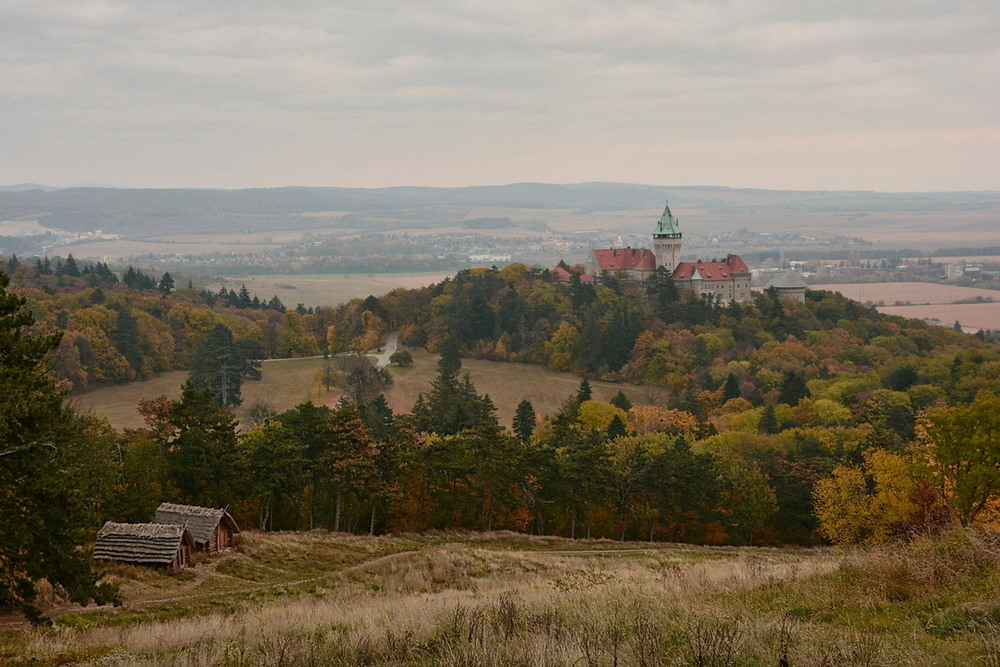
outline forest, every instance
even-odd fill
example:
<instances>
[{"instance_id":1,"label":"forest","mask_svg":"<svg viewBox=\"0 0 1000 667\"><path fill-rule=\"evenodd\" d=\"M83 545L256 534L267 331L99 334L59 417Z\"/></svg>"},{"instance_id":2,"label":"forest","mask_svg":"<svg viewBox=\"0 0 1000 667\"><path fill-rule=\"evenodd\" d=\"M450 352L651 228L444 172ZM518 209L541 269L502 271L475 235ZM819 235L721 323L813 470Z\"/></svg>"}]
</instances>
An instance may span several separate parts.
<instances>
[{"instance_id":1,"label":"forest","mask_svg":"<svg viewBox=\"0 0 1000 667\"><path fill-rule=\"evenodd\" d=\"M106 519L144 522L161 501L229 507L242 523L264 531L314 528L375 534L435 529L512 530L543 535L720 544L845 544L877 542L953 525L994 522L1000 490L999 398L1000 346L976 336L885 315L833 293L811 290L801 305L759 292L750 305L710 303L679 293L663 274L641 285L608 274L597 284L553 282L547 272L516 264L499 269L472 269L425 289L400 289L326 309L288 309L246 294L219 294L172 286L172 279L114 275L103 265L81 267L65 259L47 267L8 263L15 282L2 290L7 310L2 322L7 390L29 375L40 390L4 408L0 485L8 493L37 494L39 501L11 503L28 515L54 493L72 499L57 506L68 537L51 560L87 570L73 548ZM241 429L202 360L224 360L234 379L252 381L258 359L370 350L397 329L404 344L440 354L437 376L409 414L393 414L379 390L392 377L361 364L332 379L345 387L344 398L333 407L305 403L280 414L256 411L253 424ZM582 379L554 414L540 415L523 400L511 425L498 423L494 404L460 371L463 356L575 371ZM99 419L74 415L60 400L70 390L145 376L170 368L192 368L180 398L141 402L146 428L117 433ZM19 560L4 557L0 606L31 605L25 582L37 576ZM638 382L648 387L646 404L633 404L623 393L606 403L592 399L588 378ZM62 435L21 437L10 424L26 424L20 411L62 415ZM34 349L22 375L6 371L16 358L6 348L15 343ZM19 510L0 510L0 532L31 524ZM106 596L96 579L79 596ZM35 490L15 484L29 474L40 475ZM36 547L26 531L21 555Z\"/></svg>"}]
</instances>

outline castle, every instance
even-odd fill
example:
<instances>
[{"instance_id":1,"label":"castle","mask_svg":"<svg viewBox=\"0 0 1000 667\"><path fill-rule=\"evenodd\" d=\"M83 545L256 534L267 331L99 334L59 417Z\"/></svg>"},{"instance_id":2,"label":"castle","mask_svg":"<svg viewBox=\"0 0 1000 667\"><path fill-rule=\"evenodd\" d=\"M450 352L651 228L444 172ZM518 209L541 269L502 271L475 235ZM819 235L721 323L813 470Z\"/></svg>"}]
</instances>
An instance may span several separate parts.
<instances>
[{"instance_id":1,"label":"castle","mask_svg":"<svg viewBox=\"0 0 1000 667\"><path fill-rule=\"evenodd\" d=\"M585 265L585 275L596 281L603 272L617 273L621 272L633 280L645 280L659 268L665 269L680 289L691 289L696 295L713 300L747 302L751 300L751 274L746 264L738 255L728 254L723 261L680 262L682 235L678 221L671 212L668 203L653 233L653 250L642 248L617 248L592 250Z\"/></svg>"}]
</instances>

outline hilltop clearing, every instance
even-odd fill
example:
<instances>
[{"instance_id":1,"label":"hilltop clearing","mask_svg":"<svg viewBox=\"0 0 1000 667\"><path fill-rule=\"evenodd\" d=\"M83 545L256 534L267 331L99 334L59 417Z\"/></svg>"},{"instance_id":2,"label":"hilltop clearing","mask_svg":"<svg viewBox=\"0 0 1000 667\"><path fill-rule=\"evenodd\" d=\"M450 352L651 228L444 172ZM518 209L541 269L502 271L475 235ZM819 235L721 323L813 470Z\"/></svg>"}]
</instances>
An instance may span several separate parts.
<instances>
[{"instance_id":1,"label":"hilltop clearing","mask_svg":"<svg viewBox=\"0 0 1000 667\"><path fill-rule=\"evenodd\" d=\"M529 399L541 415L554 413L565 398L575 392L581 378L573 373L553 371L539 366L469 359L463 361L463 372L468 372L477 388L495 401L500 422L510 425L518 400ZM328 405L334 405L343 393L337 385L327 391L316 377L331 360L313 358L272 360L262 365L262 379L243 384L244 402L235 412L245 424L254 405L263 404L278 413L307 400ZM117 429L138 428L144 423L136 408L140 399L151 399L163 394L172 399L179 397L181 386L188 376L187 371L169 371L147 380L100 388L75 396L74 401L82 408L107 419ZM411 351L414 362L410 367L389 366L394 381L387 393L387 400L395 413L409 412L420 392L427 392L436 373L436 355L417 349ZM637 403L648 393L656 390L628 384L594 381L592 385L597 399L609 401L620 389Z\"/></svg>"}]
</instances>

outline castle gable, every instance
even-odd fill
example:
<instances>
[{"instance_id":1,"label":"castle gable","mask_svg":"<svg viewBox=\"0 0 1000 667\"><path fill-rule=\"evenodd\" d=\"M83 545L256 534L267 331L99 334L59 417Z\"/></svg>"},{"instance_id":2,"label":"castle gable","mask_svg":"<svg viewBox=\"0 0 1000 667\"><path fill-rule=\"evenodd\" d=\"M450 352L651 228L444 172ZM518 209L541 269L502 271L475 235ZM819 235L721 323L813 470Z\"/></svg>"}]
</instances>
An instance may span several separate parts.
<instances>
[{"instance_id":1,"label":"castle gable","mask_svg":"<svg viewBox=\"0 0 1000 667\"><path fill-rule=\"evenodd\" d=\"M731 280L737 277L744 277L750 273L748 268L744 261L737 255L729 254L724 261L718 261L706 262L702 261L692 262L680 262L671 277L675 280Z\"/></svg>"},{"instance_id":2,"label":"castle gable","mask_svg":"<svg viewBox=\"0 0 1000 667\"><path fill-rule=\"evenodd\" d=\"M656 271L656 258L651 250L643 248L613 248L607 249L592 250L592 254L594 262L598 271Z\"/></svg>"}]
</instances>

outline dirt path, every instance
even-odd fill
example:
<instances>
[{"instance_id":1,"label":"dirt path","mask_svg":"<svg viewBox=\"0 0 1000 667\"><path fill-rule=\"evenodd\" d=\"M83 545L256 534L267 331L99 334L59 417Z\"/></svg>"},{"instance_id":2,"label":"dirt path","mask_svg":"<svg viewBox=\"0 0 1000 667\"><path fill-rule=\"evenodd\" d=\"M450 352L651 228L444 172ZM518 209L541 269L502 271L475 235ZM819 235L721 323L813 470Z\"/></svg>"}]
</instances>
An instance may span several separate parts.
<instances>
[{"instance_id":1,"label":"dirt path","mask_svg":"<svg viewBox=\"0 0 1000 667\"><path fill-rule=\"evenodd\" d=\"M128 601L118 607L112 605L90 606L85 607L71 603L59 605L45 611L46 617L53 619L63 615L84 613L98 611L110 611L116 609L132 609L161 604L213 598L228 595L238 595L276 589L293 587L346 575L376 565L401 559L415 553L417 550L407 550L380 556L325 574L307 578L271 584L224 590L208 593L193 594L161 598ZM28 622L19 614L0 615L0 628L28 627Z\"/></svg>"}]
</instances>

